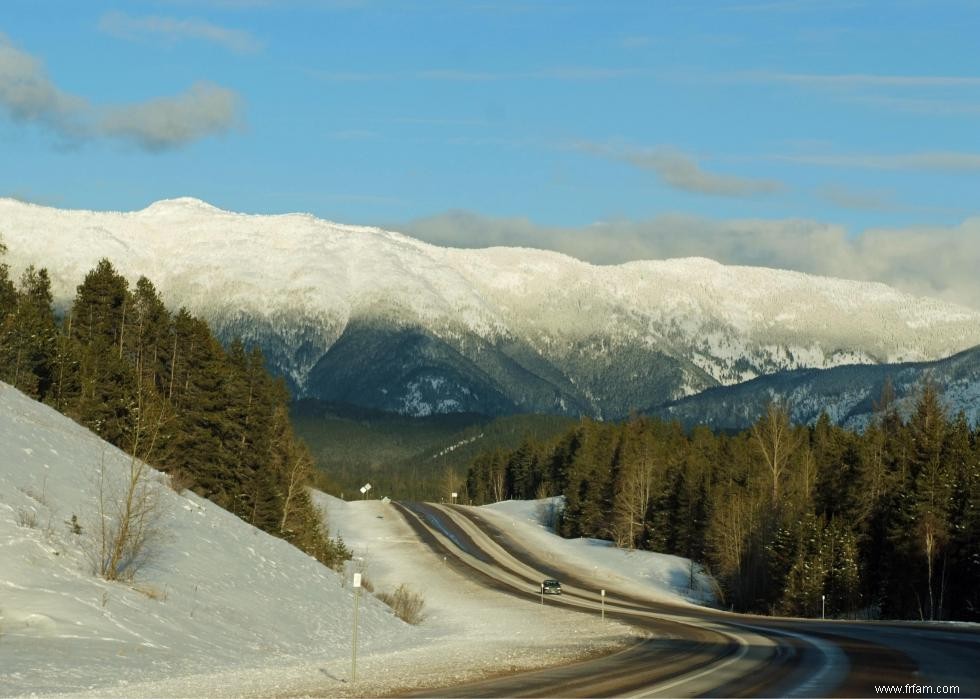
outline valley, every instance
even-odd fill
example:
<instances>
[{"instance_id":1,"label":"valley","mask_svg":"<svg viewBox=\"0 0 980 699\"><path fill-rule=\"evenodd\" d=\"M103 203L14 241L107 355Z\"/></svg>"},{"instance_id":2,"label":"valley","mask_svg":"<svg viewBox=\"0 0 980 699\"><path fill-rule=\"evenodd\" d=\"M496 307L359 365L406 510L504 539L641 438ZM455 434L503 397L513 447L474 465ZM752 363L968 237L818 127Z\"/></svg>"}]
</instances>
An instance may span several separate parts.
<instances>
[{"instance_id":1,"label":"valley","mask_svg":"<svg viewBox=\"0 0 980 699\"><path fill-rule=\"evenodd\" d=\"M162 502L161 537L154 542L154 558L131 584L111 583L88 575L85 553L96 500L91 475L101 465L112 478L129 468L130 458L58 414L0 383L0 434L8 448L0 469L0 543L7 563L0 572L4 594L0 612L0 693L84 697L229 696L522 696L530 694L593 696L597 692L676 696L750 694L866 696L885 683L907 687L954 685L967 697L979 690L971 667L980 638L974 625L869 623L738 616L710 609L716 602L710 579L683 558L647 552L627 552L593 539L560 539L547 524L554 501L506 502L483 508L345 501L314 492L326 522L352 546L354 564L368 587L355 603L350 574L329 571L281 540L270 537L193 494L175 492L154 474ZM425 592L424 621L418 626L405 625L369 593L400 585ZM535 586L544 576L561 578L564 594L541 601ZM352 677L350 636L354 604L359 605L357 675ZM74 511L81 525L80 533L63 524ZM38 526L25 524L27 511L36 513Z\"/></svg>"}]
</instances>

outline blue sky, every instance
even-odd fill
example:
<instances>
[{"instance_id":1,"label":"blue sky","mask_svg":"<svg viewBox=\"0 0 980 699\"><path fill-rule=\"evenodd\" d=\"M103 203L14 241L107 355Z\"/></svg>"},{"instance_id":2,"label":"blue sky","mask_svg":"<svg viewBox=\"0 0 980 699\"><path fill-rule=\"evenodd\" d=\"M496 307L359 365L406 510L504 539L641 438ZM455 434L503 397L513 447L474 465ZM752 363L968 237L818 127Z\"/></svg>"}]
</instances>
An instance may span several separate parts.
<instances>
[{"instance_id":1,"label":"blue sky","mask_svg":"<svg viewBox=\"0 0 980 699\"><path fill-rule=\"evenodd\" d=\"M679 254L703 254L731 261L767 261L765 250L726 254L719 241L740 221L780 222L781 230L834 230L853 249L871 231L920 236L926 231L971 238L980 203L980 55L976 47L980 1L749 0L666 2L371 0L166 0L139 2L5 0L0 11L0 194L63 207L134 210L162 198L191 195L228 209L253 212L307 211L332 220L399 227L436 242L479 245L488 242L539 244L604 262L672 252L662 233L636 231L645 223L704 221L715 237L695 234ZM602 237L581 243L603 221ZM631 244L614 236L632 229Z\"/></svg>"}]
</instances>

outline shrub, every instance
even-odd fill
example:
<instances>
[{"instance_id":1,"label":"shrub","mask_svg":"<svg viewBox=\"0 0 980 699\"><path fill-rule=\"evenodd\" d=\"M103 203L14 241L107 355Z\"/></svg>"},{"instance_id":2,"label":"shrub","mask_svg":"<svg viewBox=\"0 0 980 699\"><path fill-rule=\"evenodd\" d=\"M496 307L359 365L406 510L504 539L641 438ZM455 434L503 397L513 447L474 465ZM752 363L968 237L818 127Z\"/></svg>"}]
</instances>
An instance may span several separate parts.
<instances>
[{"instance_id":1,"label":"shrub","mask_svg":"<svg viewBox=\"0 0 980 699\"><path fill-rule=\"evenodd\" d=\"M160 528L162 512L159 485L153 480L151 467L131 456L128 472L123 472L120 479L113 479L105 462L104 454L95 474L97 491L95 526L89 528L88 553L92 561L94 572L106 580L131 580L154 555L162 533Z\"/></svg>"},{"instance_id":2,"label":"shrub","mask_svg":"<svg viewBox=\"0 0 980 699\"><path fill-rule=\"evenodd\" d=\"M383 592L376 594L377 598L386 604L392 609L396 616L407 623L415 625L420 623L424 618L423 610L425 602L421 595L410 590L406 585L402 583L393 593Z\"/></svg>"},{"instance_id":3,"label":"shrub","mask_svg":"<svg viewBox=\"0 0 980 699\"><path fill-rule=\"evenodd\" d=\"M167 483L172 490L180 496L194 484L193 478L183 469L177 468L170 472L167 477Z\"/></svg>"}]
</instances>

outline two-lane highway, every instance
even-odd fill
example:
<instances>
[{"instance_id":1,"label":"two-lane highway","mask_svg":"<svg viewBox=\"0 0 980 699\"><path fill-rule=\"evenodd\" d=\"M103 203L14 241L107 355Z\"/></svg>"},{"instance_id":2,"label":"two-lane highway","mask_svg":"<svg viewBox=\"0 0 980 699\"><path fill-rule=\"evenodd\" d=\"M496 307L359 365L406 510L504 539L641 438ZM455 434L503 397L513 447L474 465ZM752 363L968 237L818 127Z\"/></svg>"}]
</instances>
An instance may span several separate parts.
<instances>
[{"instance_id":1,"label":"two-lane highway","mask_svg":"<svg viewBox=\"0 0 980 699\"><path fill-rule=\"evenodd\" d=\"M875 685L903 685L911 695L922 696L922 686L959 685L961 696L977 696L980 688L971 673L980 655L980 634L973 629L942 626L833 622L737 615L689 605L669 604L609 590L604 609L611 618L639 626L649 634L643 641L612 655L559 667L421 693L430 696L875 696ZM596 581L589 580L587 571L575 571L547 561L486 519L474 508L398 502L396 506L422 540L468 577L501 592L529 598L545 576L562 579L564 594L548 600L579 613L598 614L601 603Z\"/></svg>"},{"instance_id":2,"label":"two-lane highway","mask_svg":"<svg viewBox=\"0 0 980 699\"><path fill-rule=\"evenodd\" d=\"M568 666L448 688L443 692L425 691L426 696L614 696L622 695L669 696L705 694L716 687L726 687L726 695L735 695L745 684L746 694L778 696L790 695L804 677L816 675L813 666L827 663L817 646L785 634L735 627L713 620L687 618L685 607L665 607L654 610L648 600L634 599L611 591L604 608L610 617L642 627L650 637L620 653ZM398 506L421 539L469 577L499 591L528 598L537 589L541 579L553 574L562 578L564 594L548 601L582 613L598 614L602 603L595 585L566 571L543 566L526 550L516 554L500 543L501 534L465 514L467 509L412 503ZM827 694L822 685L813 695Z\"/></svg>"}]
</instances>

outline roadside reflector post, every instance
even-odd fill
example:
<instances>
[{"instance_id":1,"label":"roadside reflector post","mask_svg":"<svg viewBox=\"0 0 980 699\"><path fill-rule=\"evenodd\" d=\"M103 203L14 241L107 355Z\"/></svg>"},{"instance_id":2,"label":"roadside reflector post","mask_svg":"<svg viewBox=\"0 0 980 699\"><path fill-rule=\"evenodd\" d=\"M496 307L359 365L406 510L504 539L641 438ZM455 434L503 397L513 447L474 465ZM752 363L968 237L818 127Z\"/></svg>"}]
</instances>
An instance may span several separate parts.
<instances>
[{"instance_id":1,"label":"roadside reflector post","mask_svg":"<svg viewBox=\"0 0 980 699\"><path fill-rule=\"evenodd\" d=\"M601 598L601 617L603 621L604 619L604 604L606 592L604 588L600 590Z\"/></svg>"},{"instance_id":2,"label":"roadside reflector post","mask_svg":"<svg viewBox=\"0 0 980 699\"><path fill-rule=\"evenodd\" d=\"M353 628L352 659L351 684L353 685L356 680L356 663L358 632L358 615L359 601L361 586L361 573L355 573L353 577L354 599Z\"/></svg>"},{"instance_id":3,"label":"roadside reflector post","mask_svg":"<svg viewBox=\"0 0 980 699\"><path fill-rule=\"evenodd\" d=\"M821 594L822 603L822 607L821 618L825 620L825 594Z\"/></svg>"},{"instance_id":4,"label":"roadside reflector post","mask_svg":"<svg viewBox=\"0 0 980 699\"><path fill-rule=\"evenodd\" d=\"M543 606L544 602L544 584L542 581L540 584L540 593L541 603Z\"/></svg>"}]
</instances>

